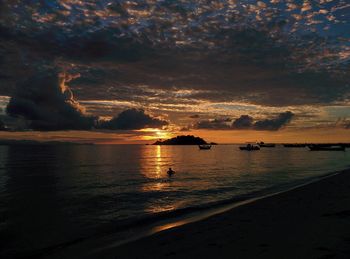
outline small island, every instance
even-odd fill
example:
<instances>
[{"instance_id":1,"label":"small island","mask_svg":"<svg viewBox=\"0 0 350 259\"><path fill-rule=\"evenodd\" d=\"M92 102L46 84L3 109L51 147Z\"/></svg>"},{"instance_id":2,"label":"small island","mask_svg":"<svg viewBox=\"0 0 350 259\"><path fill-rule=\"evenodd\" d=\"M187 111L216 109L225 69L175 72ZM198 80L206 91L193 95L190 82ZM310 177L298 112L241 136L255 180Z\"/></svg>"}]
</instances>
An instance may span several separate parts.
<instances>
[{"instance_id":1,"label":"small island","mask_svg":"<svg viewBox=\"0 0 350 259\"><path fill-rule=\"evenodd\" d=\"M155 145L197 145L216 144L214 143L209 143L207 142L203 139L199 137L196 137L192 135L183 135L162 141L160 140L152 144Z\"/></svg>"}]
</instances>

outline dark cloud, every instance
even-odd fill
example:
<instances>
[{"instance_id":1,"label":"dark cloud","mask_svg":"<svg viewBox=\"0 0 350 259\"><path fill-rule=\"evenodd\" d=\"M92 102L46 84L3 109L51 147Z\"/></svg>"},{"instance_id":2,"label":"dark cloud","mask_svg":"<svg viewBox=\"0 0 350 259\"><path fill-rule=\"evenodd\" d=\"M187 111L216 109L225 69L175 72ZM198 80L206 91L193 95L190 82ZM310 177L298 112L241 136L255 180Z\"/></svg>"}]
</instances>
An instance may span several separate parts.
<instances>
[{"instance_id":1,"label":"dark cloud","mask_svg":"<svg viewBox=\"0 0 350 259\"><path fill-rule=\"evenodd\" d=\"M194 126L195 129L208 129L215 130L230 129L229 121L230 123L231 119L227 118L225 119L220 119L208 120L204 120L197 122Z\"/></svg>"},{"instance_id":2,"label":"dark cloud","mask_svg":"<svg viewBox=\"0 0 350 259\"><path fill-rule=\"evenodd\" d=\"M90 129L94 126L95 118L86 115L84 109L74 98L72 92L66 84L76 76L69 75L54 69L41 71L18 86L18 89L12 97L7 107L7 112L10 116L25 119L28 123L30 128L34 130L68 130L72 129L77 130L86 130Z\"/></svg>"},{"instance_id":3,"label":"dark cloud","mask_svg":"<svg viewBox=\"0 0 350 259\"><path fill-rule=\"evenodd\" d=\"M255 122L253 128L257 130L264 130L275 131L280 129L290 122L292 119L294 115L292 112L288 111L287 112L281 113L275 118L271 119L267 119L258 121Z\"/></svg>"},{"instance_id":4,"label":"dark cloud","mask_svg":"<svg viewBox=\"0 0 350 259\"><path fill-rule=\"evenodd\" d=\"M80 100L118 100L132 102L141 107L206 101L213 102L247 102L254 104L279 107L295 105L323 105L345 100L350 95L349 66L349 17L346 1L320 1L316 4L309 4L303 11L299 0L283 1L232 1L212 0L166 1L162 0L148 1L131 0L109 1L30 1L24 5L21 0L2 0L0 6L0 95L12 95L14 86L19 78L28 78L27 67L36 67L41 60L57 61L62 67L71 63L83 76L70 85ZM63 128L89 128L90 122L86 122L86 116L73 101L64 100L58 103L71 103L67 105L58 105L58 111L41 101L16 93L11 103L13 115L26 117L34 129L55 129L58 123ZM278 128L278 121L264 121L257 124L256 129L267 128ZM203 122L199 127L214 128L225 128L228 123L212 122ZM242 117L232 128L248 127L249 123L245 125ZM95 114L106 115L104 108L96 108ZM182 90L189 91L184 97L177 92ZM74 117L78 118L75 127L72 122ZM51 118L47 114L57 114ZM43 110L49 108L46 115Z\"/></svg>"},{"instance_id":5,"label":"dark cloud","mask_svg":"<svg viewBox=\"0 0 350 259\"><path fill-rule=\"evenodd\" d=\"M122 112L116 117L109 121L101 122L99 127L103 129L118 130L136 130L146 128L161 128L164 126L168 125L168 122L151 116L147 114L141 109L129 109Z\"/></svg>"},{"instance_id":6,"label":"dark cloud","mask_svg":"<svg viewBox=\"0 0 350 259\"><path fill-rule=\"evenodd\" d=\"M237 119L233 121L232 126L233 129L248 129L252 128L253 124L253 118L251 116L247 115L243 115Z\"/></svg>"},{"instance_id":7,"label":"dark cloud","mask_svg":"<svg viewBox=\"0 0 350 259\"><path fill-rule=\"evenodd\" d=\"M4 44L16 45L20 62L35 64L33 57L28 61L28 55L49 59L61 58L65 62L73 62L84 67L106 71L113 65L117 69L102 76L88 71L76 86L81 90L80 95L87 99L95 98L96 93L105 99L118 97L133 100L141 95L124 94L120 85L136 91L140 85L163 89L175 88L205 90L190 97L214 101L248 101L252 103L276 106L329 103L344 98L350 91L346 73L348 66L348 50L346 45L348 34L343 35L348 24L349 15L340 14L340 10L347 9L344 3L335 4L336 1L311 6L308 15L301 15L299 20L286 4L261 1L257 4L247 0L231 3L219 0L209 1L145 1L87 2L43 1L24 5L18 0L5 1L1 5L0 32ZM303 13L299 1L295 1L295 9ZM0 92L5 90L11 82L6 82ZM104 94L114 85L112 93ZM13 58L0 68L6 68ZM341 32L342 38L338 37L336 32ZM95 91L97 85L103 91ZM330 27L324 31L323 27Z\"/></svg>"},{"instance_id":8,"label":"dark cloud","mask_svg":"<svg viewBox=\"0 0 350 259\"><path fill-rule=\"evenodd\" d=\"M197 122L192 128L199 129L222 130L257 130L276 131L282 128L288 124L292 119L294 115L291 111L287 111L282 113L278 114L278 116L274 118L254 121L253 117L247 115L243 115L238 118L232 122L232 120L228 118L227 119L223 119L205 120Z\"/></svg>"}]
</instances>

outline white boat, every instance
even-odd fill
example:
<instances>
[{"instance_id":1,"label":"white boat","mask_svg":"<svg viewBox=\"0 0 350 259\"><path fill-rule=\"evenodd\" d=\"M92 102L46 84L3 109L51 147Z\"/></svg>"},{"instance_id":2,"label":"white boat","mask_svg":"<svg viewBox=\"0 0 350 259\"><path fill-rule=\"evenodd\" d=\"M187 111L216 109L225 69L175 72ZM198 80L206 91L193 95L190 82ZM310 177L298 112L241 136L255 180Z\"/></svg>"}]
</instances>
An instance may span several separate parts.
<instances>
[{"instance_id":1,"label":"white boat","mask_svg":"<svg viewBox=\"0 0 350 259\"><path fill-rule=\"evenodd\" d=\"M207 150L211 149L211 145L207 144L202 144L204 145L198 145L199 149L202 150Z\"/></svg>"}]
</instances>

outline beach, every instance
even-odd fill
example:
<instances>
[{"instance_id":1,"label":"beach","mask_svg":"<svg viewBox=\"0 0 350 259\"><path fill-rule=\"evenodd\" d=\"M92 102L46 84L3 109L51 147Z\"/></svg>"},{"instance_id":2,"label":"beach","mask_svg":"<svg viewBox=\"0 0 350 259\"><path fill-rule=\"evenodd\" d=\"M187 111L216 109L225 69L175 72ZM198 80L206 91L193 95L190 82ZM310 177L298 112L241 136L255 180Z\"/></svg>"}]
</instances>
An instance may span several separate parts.
<instances>
[{"instance_id":1,"label":"beach","mask_svg":"<svg viewBox=\"0 0 350 259\"><path fill-rule=\"evenodd\" d=\"M201 221L166 230L124 245L107 249L91 256L95 258L350 258L350 170L346 170L339 173L310 184L247 204L226 212Z\"/></svg>"}]
</instances>

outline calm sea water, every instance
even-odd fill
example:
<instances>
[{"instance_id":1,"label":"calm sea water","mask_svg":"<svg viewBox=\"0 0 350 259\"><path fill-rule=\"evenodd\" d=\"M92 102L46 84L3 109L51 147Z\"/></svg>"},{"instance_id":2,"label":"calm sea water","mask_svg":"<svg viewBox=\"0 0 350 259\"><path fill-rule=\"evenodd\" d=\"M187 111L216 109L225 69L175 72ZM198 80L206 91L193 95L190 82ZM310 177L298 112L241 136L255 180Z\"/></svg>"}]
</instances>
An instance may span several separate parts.
<instances>
[{"instance_id":1,"label":"calm sea water","mask_svg":"<svg viewBox=\"0 0 350 259\"><path fill-rule=\"evenodd\" d=\"M218 145L207 151L200 150L195 146L94 145L78 146L44 146L0 146L0 255L25 254L92 236L115 231L122 226L146 217L154 217L168 211L175 211L185 208L196 208L269 188L277 188L290 183L296 183L309 178L350 167L350 152L312 152L302 148L268 148L253 152L240 151L236 145ZM177 173L169 179L166 172L171 166Z\"/></svg>"}]
</instances>

